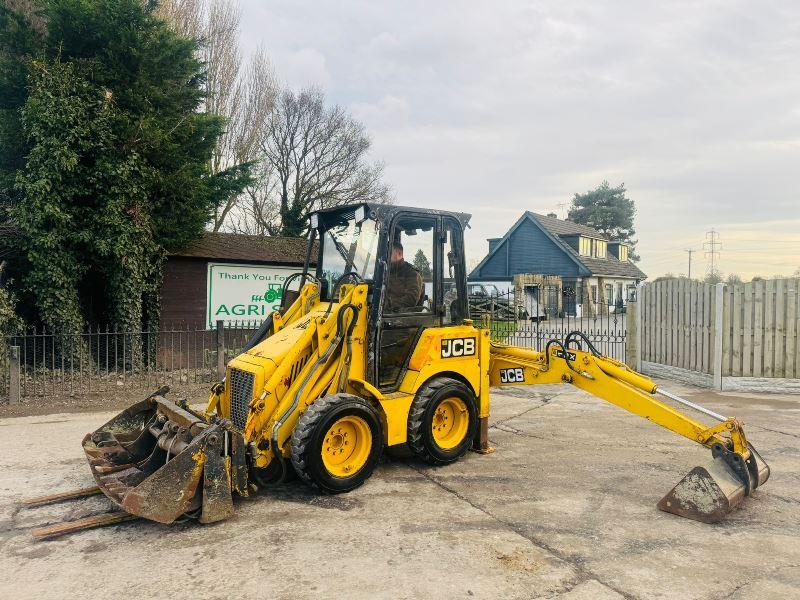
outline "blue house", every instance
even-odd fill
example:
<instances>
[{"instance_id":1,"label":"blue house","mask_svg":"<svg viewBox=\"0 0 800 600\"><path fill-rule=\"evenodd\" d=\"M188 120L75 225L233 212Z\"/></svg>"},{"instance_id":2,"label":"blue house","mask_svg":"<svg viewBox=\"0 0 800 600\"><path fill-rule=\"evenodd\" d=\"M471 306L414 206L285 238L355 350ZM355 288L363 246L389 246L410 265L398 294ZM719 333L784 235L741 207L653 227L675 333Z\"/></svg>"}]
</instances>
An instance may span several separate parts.
<instances>
[{"instance_id":1,"label":"blue house","mask_svg":"<svg viewBox=\"0 0 800 600\"><path fill-rule=\"evenodd\" d=\"M595 314L606 311L602 307L618 308L635 294L635 286L647 276L629 260L627 243L612 240L593 228L557 218L526 211L502 238L489 238L488 253L469 275L469 282L493 283L499 289L523 291L539 302L543 284L553 287L552 281L558 281L559 291L558 308L569 314Z\"/></svg>"}]
</instances>

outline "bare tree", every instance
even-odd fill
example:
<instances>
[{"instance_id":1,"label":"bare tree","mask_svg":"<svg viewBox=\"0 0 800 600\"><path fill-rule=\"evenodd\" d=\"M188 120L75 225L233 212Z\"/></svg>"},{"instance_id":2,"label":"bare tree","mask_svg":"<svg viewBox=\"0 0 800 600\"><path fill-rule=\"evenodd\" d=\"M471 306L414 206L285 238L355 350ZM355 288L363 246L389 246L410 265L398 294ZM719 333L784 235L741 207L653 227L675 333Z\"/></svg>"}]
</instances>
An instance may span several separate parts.
<instances>
[{"instance_id":1,"label":"bare tree","mask_svg":"<svg viewBox=\"0 0 800 600\"><path fill-rule=\"evenodd\" d=\"M212 157L211 169L214 174L233 172L242 166L254 163L258 155L263 115L271 113L277 96L278 87L271 63L262 47L257 50L244 67L239 44L241 15L239 4L229 0L165 0L159 7L159 14L179 33L200 39L200 57L206 65L206 96L205 109L210 113L224 117L227 122L226 130L219 142ZM212 226L215 232L222 228L235 206L246 197L232 195L216 209Z\"/></svg>"},{"instance_id":2,"label":"bare tree","mask_svg":"<svg viewBox=\"0 0 800 600\"><path fill-rule=\"evenodd\" d=\"M205 32L206 9L204 0L161 0L156 6L156 14L166 21L175 32L185 37L202 38Z\"/></svg>"},{"instance_id":3,"label":"bare tree","mask_svg":"<svg viewBox=\"0 0 800 600\"><path fill-rule=\"evenodd\" d=\"M385 202L390 200L390 189L382 182L383 164L369 161L367 157L371 142L363 126L341 106L326 107L324 93L315 87L296 94L291 91L283 91L263 125L261 177L259 186L248 193L244 231L274 235L300 235L306 230L308 214L314 210L359 201Z\"/></svg>"},{"instance_id":4,"label":"bare tree","mask_svg":"<svg viewBox=\"0 0 800 600\"><path fill-rule=\"evenodd\" d=\"M278 90L278 86L271 63L264 49L260 47L251 57L246 66L240 73L235 85L233 105L229 113L229 126L220 143L222 151L218 169L230 168L232 164L250 164L251 182L242 195L231 199L217 209L214 221L214 231L218 231L228 221L234 217L233 209L239 204L252 201L253 196L257 198L270 189L269 171L260 159L260 141L263 136L263 125L266 115L271 114L275 106ZM245 212L240 210L235 213L240 216ZM230 227L237 228L232 223Z\"/></svg>"},{"instance_id":5,"label":"bare tree","mask_svg":"<svg viewBox=\"0 0 800 600\"><path fill-rule=\"evenodd\" d=\"M739 284L743 283L742 277L735 273L730 273L725 279L725 284L732 285Z\"/></svg>"}]
</instances>

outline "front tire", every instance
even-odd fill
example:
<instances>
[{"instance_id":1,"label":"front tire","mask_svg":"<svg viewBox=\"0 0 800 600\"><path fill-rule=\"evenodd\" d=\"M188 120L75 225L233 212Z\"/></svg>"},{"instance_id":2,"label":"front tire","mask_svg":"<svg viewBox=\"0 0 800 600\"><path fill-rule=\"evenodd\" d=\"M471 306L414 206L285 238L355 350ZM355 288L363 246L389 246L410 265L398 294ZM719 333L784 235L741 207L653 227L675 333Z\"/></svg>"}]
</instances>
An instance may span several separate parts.
<instances>
[{"instance_id":1,"label":"front tire","mask_svg":"<svg viewBox=\"0 0 800 600\"><path fill-rule=\"evenodd\" d=\"M452 463L465 454L469 448L475 435L478 419L475 395L469 386L453 378L441 377L428 383L420 389L411 406L408 421L408 446L417 457L430 464L439 465Z\"/></svg>"},{"instance_id":2,"label":"front tire","mask_svg":"<svg viewBox=\"0 0 800 600\"><path fill-rule=\"evenodd\" d=\"M327 493L339 493L349 491L363 484L371 475L379 461L382 450L383 440L380 417L377 410L365 399L349 394L336 394L317 399L301 415L291 436L292 464L299 477L309 484Z\"/></svg>"}]
</instances>

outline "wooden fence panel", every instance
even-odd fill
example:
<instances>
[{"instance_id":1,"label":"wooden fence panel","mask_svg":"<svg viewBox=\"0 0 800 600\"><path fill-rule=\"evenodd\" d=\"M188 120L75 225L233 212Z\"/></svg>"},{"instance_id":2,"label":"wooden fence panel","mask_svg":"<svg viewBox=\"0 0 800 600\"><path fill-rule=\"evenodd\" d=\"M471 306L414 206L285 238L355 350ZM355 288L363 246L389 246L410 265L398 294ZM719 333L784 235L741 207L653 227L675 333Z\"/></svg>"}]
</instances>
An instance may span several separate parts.
<instances>
[{"instance_id":1,"label":"wooden fence panel","mask_svg":"<svg viewBox=\"0 0 800 600\"><path fill-rule=\"evenodd\" d=\"M732 326L732 298L731 294L732 290L731 286L726 286L723 292L722 336L722 360L721 365L722 371L722 375L728 375L730 371L731 356Z\"/></svg>"},{"instance_id":2,"label":"wooden fence panel","mask_svg":"<svg viewBox=\"0 0 800 600\"><path fill-rule=\"evenodd\" d=\"M670 310L671 322L671 344L670 353L672 360L671 364L674 366L679 366L678 359L680 338L679 337L679 303L678 280L670 282L671 295L670 300L671 312Z\"/></svg>"},{"instance_id":3,"label":"wooden fence panel","mask_svg":"<svg viewBox=\"0 0 800 600\"><path fill-rule=\"evenodd\" d=\"M785 356L784 352L785 344L786 323L785 300L785 285L784 280L775 280L774 284L775 306L774 312L775 328L773 346L773 377L785 377Z\"/></svg>"},{"instance_id":4,"label":"wooden fence panel","mask_svg":"<svg viewBox=\"0 0 800 600\"><path fill-rule=\"evenodd\" d=\"M711 373L711 365L709 349L710 347L710 325L709 327L711 313L710 312L710 286L702 284L703 308L702 331L702 359L701 372L706 373Z\"/></svg>"},{"instance_id":5,"label":"wooden fence panel","mask_svg":"<svg viewBox=\"0 0 800 600\"><path fill-rule=\"evenodd\" d=\"M786 314L787 318L786 323L785 352L786 357L785 372L785 377L790 378L800 378L800 370L796 368L797 363L791 358L794 357L800 361L800 348L798 348L798 284L800 284L800 280L787 280L786 305Z\"/></svg>"},{"instance_id":6,"label":"wooden fence panel","mask_svg":"<svg viewBox=\"0 0 800 600\"><path fill-rule=\"evenodd\" d=\"M682 367L686 369L691 369L691 346L690 342L691 334L691 315L692 303L691 292L692 282L687 280L681 280L683 285L682 301L684 306L682 311L683 315L683 338L682 342L683 346L683 354Z\"/></svg>"},{"instance_id":7,"label":"wooden fence panel","mask_svg":"<svg viewBox=\"0 0 800 600\"><path fill-rule=\"evenodd\" d=\"M769 280L765 282L764 297L764 317L763 368L763 377L774 377L775 331L776 318L775 311L775 281Z\"/></svg>"},{"instance_id":8,"label":"wooden fence panel","mask_svg":"<svg viewBox=\"0 0 800 600\"><path fill-rule=\"evenodd\" d=\"M754 283L754 296L753 343L753 377L764 377L764 363L763 359L764 349L764 307L765 281L759 281Z\"/></svg>"},{"instance_id":9,"label":"wooden fence panel","mask_svg":"<svg viewBox=\"0 0 800 600\"><path fill-rule=\"evenodd\" d=\"M732 322L731 351L731 365L730 376L742 376L742 355L743 323L743 287L740 283L732 286Z\"/></svg>"},{"instance_id":10,"label":"wooden fence panel","mask_svg":"<svg viewBox=\"0 0 800 600\"><path fill-rule=\"evenodd\" d=\"M708 328L709 330L709 342L707 350L708 354L708 373L713 374L715 366L714 364L715 356L716 331L717 327L716 311L718 310L717 303L717 293L715 285L707 285L708 290L709 306Z\"/></svg>"},{"instance_id":11,"label":"wooden fence panel","mask_svg":"<svg viewBox=\"0 0 800 600\"><path fill-rule=\"evenodd\" d=\"M745 284L725 285L721 314L722 355L721 376L729 377L800 378L800 278L755 281ZM643 286L641 293L642 327L642 360L708 374L714 374L714 347L717 309L715 285L681 279L660 281Z\"/></svg>"},{"instance_id":12,"label":"wooden fence panel","mask_svg":"<svg viewBox=\"0 0 800 600\"><path fill-rule=\"evenodd\" d=\"M697 371L697 283L693 281L689 281L689 334L686 341L689 345L689 350L687 353L690 359L685 368Z\"/></svg>"},{"instance_id":13,"label":"wooden fence panel","mask_svg":"<svg viewBox=\"0 0 800 600\"><path fill-rule=\"evenodd\" d=\"M654 291L656 303L656 318L657 322L656 341L656 362L663 364L665 358L663 350L664 336L664 326L663 295L662 293L663 287L659 282L654 287Z\"/></svg>"},{"instance_id":14,"label":"wooden fence panel","mask_svg":"<svg viewBox=\"0 0 800 600\"><path fill-rule=\"evenodd\" d=\"M754 306L754 286L750 284L743 286L743 319L744 323L743 342L743 376L752 376L754 367L753 342Z\"/></svg>"}]
</instances>

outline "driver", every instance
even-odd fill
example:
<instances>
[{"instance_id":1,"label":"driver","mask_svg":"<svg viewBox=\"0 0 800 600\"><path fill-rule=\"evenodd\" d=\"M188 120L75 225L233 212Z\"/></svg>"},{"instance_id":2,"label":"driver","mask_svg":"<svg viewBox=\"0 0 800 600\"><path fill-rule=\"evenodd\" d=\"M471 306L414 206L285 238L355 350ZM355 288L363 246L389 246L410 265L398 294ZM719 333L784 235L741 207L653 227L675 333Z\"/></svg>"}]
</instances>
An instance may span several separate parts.
<instances>
[{"instance_id":1,"label":"driver","mask_svg":"<svg viewBox=\"0 0 800 600\"><path fill-rule=\"evenodd\" d=\"M396 312L419 306L423 288L422 276L416 268L404 260L402 244L398 241L393 243L389 269L389 274L386 293L386 307L388 311Z\"/></svg>"}]
</instances>

